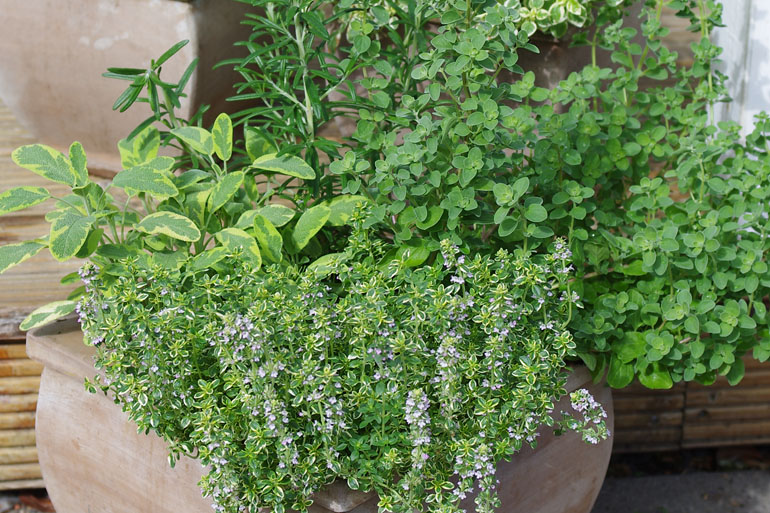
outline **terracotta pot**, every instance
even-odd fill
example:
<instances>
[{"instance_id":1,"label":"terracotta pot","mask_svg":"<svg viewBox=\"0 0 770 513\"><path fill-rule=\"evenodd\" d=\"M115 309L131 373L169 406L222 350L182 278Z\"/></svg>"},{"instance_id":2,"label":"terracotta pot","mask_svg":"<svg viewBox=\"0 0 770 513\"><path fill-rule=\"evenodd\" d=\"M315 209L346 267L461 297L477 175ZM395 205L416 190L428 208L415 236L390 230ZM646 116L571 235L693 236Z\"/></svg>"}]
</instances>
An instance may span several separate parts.
<instances>
[{"instance_id":1,"label":"terracotta pot","mask_svg":"<svg viewBox=\"0 0 770 513\"><path fill-rule=\"evenodd\" d=\"M163 0L0 0L3 26L0 32L0 97L38 141L63 149L76 139L83 144L89 157L90 168L120 170L116 143L151 114L147 104L137 104L123 114L111 110L112 104L129 83L101 77L108 67L134 67L143 68L178 41L189 38L190 43L163 66L161 78L175 83L195 56L200 59L197 71L187 87L188 100L183 103L181 116L186 119L203 104L211 104L214 116L224 108L224 103L238 77L230 68L211 69L217 62L245 51L231 47L235 41L247 39L251 28L239 24L249 6L230 0L199 0L192 2Z\"/></svg>"},{"instance_id":2,"label":"terracotta pot","mask_svg":"<svg viewBox=\"0 0 770 513\"><path fill-rule=\"evenodd\" d=\"M102 513L202 513L211 511L211 502L201 497L197 484L204 470L197 461L184 458L172 470L167 462L165 443L155 435L137 434L135 426L112 400L100 393L90 394L84 390L83 380L96 374L92 362L94 351L83 343L82 333L74 320L64 320L30 332L27 341L28 356L44 364L37 410L36 431L39 459L47 489L58 513L82 513L88 511ZM589 513L601 487L608 464L612 446L611 439L594 446L585 443L573 432L557 438L548 429L542 433L536 450L524 449L511 461L498 464L499 494L502 502L501 513ZM378 500L375 494L352 491L343 484L337 483L314 495L313 513L376 513ZM608 411L608 426L613 429L612 400L610 388L592 383L586 368L578 367L570 376L567 389L588 388ZM565 396L556 406L556 411L567 408L568 400ZM472 511L472 498L468 498L462 506Z\"/></svg>"},{"instance_id":3,"label":"terracotta pot","mask_svg":"<svg viewBox=\"0 0 770 513\"><path fill-rule=\"evenodd\" d=\"M520 50L518 64L526 71L532 71L535 75L535 84L540 87L551 89L555 88L561 81L567 79L571 72L581 72L584 67L590 65L592 61L590 46L582 46L576 47L570 46L574 35L583 29L571 26L565 35L560 38L555 38L549 34L537 32L532 36L531 41L540 50L539 54ZM623 21L623 26L634 28L638 32L632 41L644 47L645 41L641 34L641 26L642 20L641 11L644 4L637 2L628 9L628 14ZM611 60L611 53L599 48L596 55L598 67L602 68L615 66ZM510 82L519 78L511 74L504 75Z\"/></svg>"}]
</instances>

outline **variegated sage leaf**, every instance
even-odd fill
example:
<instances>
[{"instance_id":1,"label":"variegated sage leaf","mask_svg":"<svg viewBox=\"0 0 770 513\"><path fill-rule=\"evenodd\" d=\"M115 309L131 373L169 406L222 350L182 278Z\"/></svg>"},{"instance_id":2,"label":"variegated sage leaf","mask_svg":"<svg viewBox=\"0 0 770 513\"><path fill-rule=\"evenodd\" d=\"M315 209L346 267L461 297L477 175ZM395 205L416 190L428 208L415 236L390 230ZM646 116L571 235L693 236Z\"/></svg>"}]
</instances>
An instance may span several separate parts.
<instances>
[{"instance_id":1,"label":"variegated sage leaf","mask_svg":"<svg viewBox=\"0 0 770 513\"><path fill-rule=\"evenodd\" d=\"M221 113L215 120L212 132L214 150L218 157L224 161L228 161L232 157L233 143L233 126L230 117L225 113Z\"/></svg>"},{"instance_id":2,"label":"variegated sage leaf","mask_svg":"<svg viewBox=\"0 0 770 513\"><path fill-rule=\"evenodd\" d=\"M4 272L8 269L24 261L40 252L47 245L34 241L26 241L19 243L0 246L0 273Z\"/></svg>"},{"instance_id":3,"label":"variegated sage leaf","mask_svg":"<svg viewBox=\"0 0 770 513\"><path fill-rule=\"evenodd\" d=\"M303 213L297 223L292 234L292 239L298 251L304 248L321 228L325 225L331 213L330 209L325 205L317 205L312 207Z\"/></svg>"},{"instance_id":4,"label":"variegated sage leaf","mask_svg":"<svg viewBox=\"0 0 770 513\"><path fill-rule=\"evenodd\" d=\"M124 168L129 168L143 164L152 160L157 157L160 141L159 131L154 126L148 126L131 139L123 139L119 141L118 146L122 164Z\"/></svg>"},{"instance_id":5,"label":"variegated sage leaf","mask_svg":"<svg viewBox=\"0 0 770 513\"><path fill-rule=\"evenodd\" d=\"M144 218L137 224L136 229L147 234L158 235L165 235L174 239L190 242L194 242L200 239L201 233L193 221L186 217L175 213L165 211L161 211L149 215Z\"/></svg>"},{"instance_id":6,"label":"variegated sage leaf","mask_svg":"<svg viewBox=\"0 0 770 513\"><path fill-rule=\"evenodd\" d=\"M215 238L225 248L231 251L241 248L245 258L249 259L256 268L260 267L262 262L261 253L255 239L243 230L236 228L227 228L216 233Z\"/></svg>"},{"instance_id":7,"label":"variegated sage leaf","mask_svg":"<svg viewBox=\"0 0 770 513\"><path fill-rule=\"evenodd\" d=\"M24 186L22 187L16 187L0 193L0 215L28 208L38 204L50 198L50 194L45 188L37 187Z\"/></svg>"},{"instance_id":8,"label":"variegated sage leaf","mask_svg":"<svg viewBox=\"0 0 770 513\"><path fill-rule=\"evenodd\" d=\"M358 195L341 195L326 203L330 210L330 215L327 223L332 226L343 226L348 222L356 208L361 204L368 203L369 200L364 196Z\"/></svg>"},{"instance_id":9,"label":"variegated sage leaf","mask_svg":"<svg viewBox=\"0 0 770 513\"><path fill-rule=\"evenodd\" d=\"M272 223L266 217L257 214L254 219L254 224L255 234L262 252L268 260L277 263L282 260L283 239L281 235Z\"/></svg>"},{"instance_id":10,"label":"variegated sage leaf","mask_svg":"<svg viewBox=\"0 0 770 513\"><path fill-rule=\"evenodd\" d=\"M171 133L195 151L204 155L212 155L214 151L214 144L212 134L205 129L198 127L192 127L188 126L172 130Z\"/></svg>"},{"instance_id":11,"label":"variegated sage leaf","mask_svg":"<svg viewBox=\"0 0 770 513\"><path fill-rule=\"evenodd\" d=\"M77 302L69 300L63 301L56 301L45 305L35 310L24 319L20 325L20 329L24 331L30 330L47 324L72 313L75 309Z\"/></svg>"},{"instance_id":12,"label":"variegated sage leaf","mask_svg":"<svg viewBox=\"0 0 770 513\"><path fill-rule=\"evenodd\" d=\"M31 171L49 180L73 187L77 186L77 174L72 164L68 158L60 152L48 146L40 144L34 144L18 147L12 154L12 159L18 166Z\"/></svg>"},{"instance_id":13,"label":"variegated sage leaf","mask_svg":"<svg viewBox=\"0 0 770 513\"><path fill-rule=\"evenodd\" d=\"M295 177L307 180L313 180L316 176L315 171L303 160L299 157L288 155L277 156L274 152L262 156L253 161L252 168L258 169L264 171L275 172L283 175Z\"/></svg>"},{"instance_id":14,"label":"variegated sage leaf","mask_svg":"<svg viewBox=\"0 0 770 513\"><path fill-rule=\"evenodd\" d=\"M172 175L167 171L160 171L147 163L119 172L112 181L114 185L123 189L130 195L137 195L140 193L147 193L159 199L164 199L178 195L178 190L174 184Z\"/></svg>"},{"instance_id":15,"label":"variegated sage leaf","mask_svg":"<svg viewBox=\"0 0 770 513\"><path fill-rule=\"evenodd\" d=\"M59 210L60 214L51 219L51 223L49 243L49 249L53 257L60 261L68 260L76 255L88 238L92 226L97 219L93 216L86 216L71 209Z\"/></svg>"},{"instance_id":16,"label":"variegated sage leaf","mask_svg":"<svg viewBox=\"0 0 770 513\"><path fill-rule=\"evenodd\" d=\"M80 142L73 142L69 149L69 158L75 173L75 187L82 187L86 185L88 181L87 158L83 147Z\"/></svg>"},{"instance_id":17,"label":"variegated sage leaf","mask_svg":"<svg viewBox=\"0 0 770 513\"><path fill-rule=\"evenodd\" d=\"M258 209L257 210L257 214L264 216L268 220L276 227L280 227L286 224L294 218L295 214L294 210L286 206L278 204L272 204L270 205L266 205Z\"/></svg>"},{"instance_id":18,"label":"variegated sage leaf","mask_svg":"<svg viewBox=\"0 0 770 513\"><path fill-rule=\"evenodd\" d=\"M228 250L221 246L212 248L208 249L194 256L191 262L191 268L194 270L207 270L227 256Z\"/></svg>"},{"instance_id":19,"label":"variegated sage leaf","mask_svg":"<svg viewBox=\"0 0 770 513\"><path fill-rule=\"evenodd\" d=\"M242 186L244 179L244 172L238 171L227 175L213 187L207 201L207 206L210 213L215 212L228 203Z\"/></svg>"}]
</instances>

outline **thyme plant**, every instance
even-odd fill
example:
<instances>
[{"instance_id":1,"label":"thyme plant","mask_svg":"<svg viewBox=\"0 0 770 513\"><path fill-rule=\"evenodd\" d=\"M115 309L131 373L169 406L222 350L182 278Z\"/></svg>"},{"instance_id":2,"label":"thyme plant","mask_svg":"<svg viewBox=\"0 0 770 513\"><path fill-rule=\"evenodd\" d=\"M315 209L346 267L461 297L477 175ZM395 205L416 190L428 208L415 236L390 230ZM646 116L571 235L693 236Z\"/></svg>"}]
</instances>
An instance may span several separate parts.
<instances>
[{"instance_id":1,"label":"thyme plant","mask_svg":"<svg viewBox=\"0 0 770 513\"><path fill-rule=\"evenodd\" d=\"M380 511L460 511L461 501L475 491L475 510L490 513L497 504L495 466L528 443L534 444L541 424L576 430L594 444L607 436L603 410L584 389L573 393L571 412L554 411L555 399L565 394L565 358L575 346L564 324L574 301L566 292L570 252L557 240L552 253L531 258L523 252L467 257L446 240L441 246L441 257L431 265L412 268L402 259L380 266L387 246L369 238L360 221L345 252L331 265L301 270L292 266L271 266L258 273L241 253L226 257L222 272L201 269L189 260L177 269L143 266L136 259L123 261L124 273L112 282L103 282L101 269L90 265L81 272L88 289L78 308L87 341L97 348L96 365L105 373L92 385L111 392L142 430L154 430L169 442L173 455L194 455L210 470L201 482L203 491L213 498L216 512L307 510L315 491L339 478L355 489L377 491Z\"/></svg>"}]
</instances>

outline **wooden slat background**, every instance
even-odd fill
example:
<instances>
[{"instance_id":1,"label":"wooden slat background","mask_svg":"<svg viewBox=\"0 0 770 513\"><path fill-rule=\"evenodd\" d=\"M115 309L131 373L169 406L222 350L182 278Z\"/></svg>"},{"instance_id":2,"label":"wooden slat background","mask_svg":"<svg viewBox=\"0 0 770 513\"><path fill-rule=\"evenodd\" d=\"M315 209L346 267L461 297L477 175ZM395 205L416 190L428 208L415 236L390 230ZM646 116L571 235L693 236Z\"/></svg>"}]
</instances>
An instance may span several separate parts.
<instances>
[{"instance_id":1,"label":"wooden slat background","mask_svg":"<svg viewBox=\"0 0 770 513\"><path fill-rule=\"evenodd\" d=\"M770 362L761 363L748 356L744 358L747 374L737 386L730 386L724 377L711 386L705 386L695 383L679 384L670 390L646 390L638 385L613 392L615 408L615 452L641 452L718 446L764 444L770 443Z\"/></svg>"},{"instance_id":2,"label":"wooden slat background","mask_svg":"<svg viewBox=\"0 0 770 513\"><path fill-rule=\"evenodd\" d=\"M32 310L49 302L66 298L74 286L59 285L60 278L78 268L81 263L76 261L61 263L56 261L45 251L0 275L0 490L44 487L37 459L34 430L37 395L42 367L27 358L24 342L25 334L19 330L19 324ZM67 194L66 186L50 183L35 174L17 167L11 160L11 152L18 146L35 142L19 125L10 112L0 102L0 192L12 187L23 185L45 186L56 196ZM46 235L48 229L43 217L52 205L50 201L29 209L0 216L0 246Z\"/></svg>"},{"instance_id":3,"label":"wooden slat background","mask_svg":"<svg viewBox=\"0 0 770 513\"><path fill-rule=\"evenodd\" d=\"M648 390L637 383L625 389L612 391L615 413L614 453L637 452L678 449L681 443L682 433L683 410L685 405L685 385L679 384L670 390L662 391Z\"/></svg>"},{"instance_id":4,"label":"wooden slat background","mask_svg":"<svg viewBox=\"0 0 770 513\"><path fill-rule=\"evenodd\" d=\"M17 326L30 311L49 302L66 298L73 287L59 285L60 278L78 268L80 263L76 261L62 263L55 261L46 250L20 265L10 269L0 276L0 340L24 341L24 335ZM30 136L20 127L11 113L0 102L0 192L15 186L26 185L47 187L53 195L62 196L68 192L66 186L50 182L35 174L18 167L11 161L11 153L16 147L34 142ZM43 215L52 207L50 201L28 209L0 216L0 246L46 235L48 231Z\"/></svg>"}]
</instances>

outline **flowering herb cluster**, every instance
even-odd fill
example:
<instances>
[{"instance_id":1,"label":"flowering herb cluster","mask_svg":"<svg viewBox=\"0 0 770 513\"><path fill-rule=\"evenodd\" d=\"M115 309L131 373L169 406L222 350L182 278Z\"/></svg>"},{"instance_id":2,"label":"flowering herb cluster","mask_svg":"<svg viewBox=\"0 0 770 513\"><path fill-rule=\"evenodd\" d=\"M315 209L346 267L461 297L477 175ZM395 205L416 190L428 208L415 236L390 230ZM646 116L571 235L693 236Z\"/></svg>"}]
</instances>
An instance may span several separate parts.
<instances>
[{"instance_id":1,"label":"flowering herb cluster","mask_svg":"<svg viewBox=\"0 0 770 513\"><path fill-rule=\"evenodd\" d=\"M720 22L721 5L713 0L647 0L639 45L636 31L618 17L628 2L606 1L592 4L593 16L570 1L491 2L486 0L415 2L285 0L277 3L247 0L261 10L248 17L255 33L244 45L249 56L230 61L245 78L233 100L258 101L233 117L220 116L210 132L173 114L188 73L175 86L159 80L160 67L177 46L146 70L114 69L109 74L132 82L116 106L146 100L155 114L120 146L127 168L113 184L146 201L144 210L112 205L105 190L87 180L83 149L74 144L69 156L41 147L14 152L17 163L73 187L76 196L59 203L50 238L0 248L0 271L49 246L58 259L93 254L108 259L139 251L176 264L188 254L203 252L212 236L226 251L243 244L256 259L304 264L340 250L347 235L349 211L359 202L372 203L371 227L396 246L389 256L396 259L408 251L415 265L435 257L444 238L469 251L489 254L500 248L544 250L555 235L564 237L575 258L575 288L587 305L570 319L579 354L597 376L607 374L610 385L623 388L636 378L647 387L666 388L681 380L710 383L723 374L734 384L744 375L742 356L750 350L760 361L770 357L770 332L764 299L770 292L764 205L770 184L767 117L760 117L753 134L743 141L736 125L713 123L713 105L726 98L723 75L715 67L720 51L707 37ZM528 40L530 16L546 31L551 14L561 27L565 12L569 24L588 16L573 41L590 46L591 63L551 90L536 87L535 75L519 66L519 53L535 50ZM693 46L694 63L686 67L662 42L668 30L660 24L663 7L674 8L702 38ZM22 187L0 196L0 214L51 199L46 190ZM328 123L344 120L356 125L346 139L323 136ZM35 322L44 322L75 307L71 299L41 313ZM180 158L157 157L157 146L172 144L184 151ZM170 130L159 132L146 125L160 119ZM175 177L173 170L201 167ZM603 53L612 65L599 67Z\"/></svg>"},{"instance_id":2,"label":"flowering herb cluster","mask_svg":"<svg viewBox=\"0 0 770 513\"><path fill-rule=\"evenodd\" d=\"M476 511L491 511L496 503L494 468L499 460L509 458L526 443L533 443L542 424L580 431L588 442L607 437L602 410L583 390L573 393L573 412L553 412L555 401L565 393L565 359L575 346L565 324L575 305L566 288L571 275L568 254L558 249L541 257L501 250L494 257L466 256L446 240L433 264L410 268L407 257L382 264L387 247L356 231L347 250L325 265L301 271L292 266L272 266L255 273L251 261L237 254L227 257L221 271L198 270L188 262L177 270L157 266L150 269L130 259L117 279L88 264L81 273L88 289L78 308L87 341L98 349L96 363L102 372L93 385L110 392L142 430L154 430L168 442L173 456L193 455L211 470L200 484L219 512L307 510L313 493L338 478L354 489L377 491L380 511L459 511L459 503L475 494Z\"/></svg>"}]
</instances>

